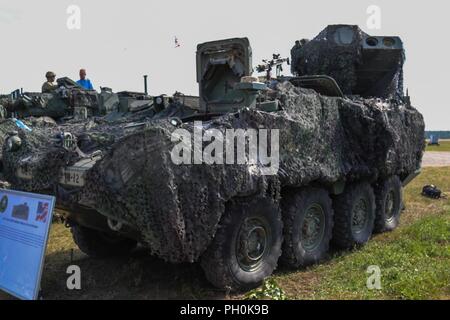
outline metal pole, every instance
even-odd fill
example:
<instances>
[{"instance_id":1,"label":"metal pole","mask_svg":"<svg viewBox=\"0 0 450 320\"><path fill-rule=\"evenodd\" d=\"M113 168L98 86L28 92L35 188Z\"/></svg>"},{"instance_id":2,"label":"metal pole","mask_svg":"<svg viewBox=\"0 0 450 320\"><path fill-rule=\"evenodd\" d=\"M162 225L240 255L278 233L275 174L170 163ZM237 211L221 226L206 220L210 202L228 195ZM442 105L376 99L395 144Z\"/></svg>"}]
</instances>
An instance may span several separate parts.
<instances>
[{"instance_id":1,"label":"metal pole","mask_svg":"<svg viewBox=\"0 0 450 320\"><path fill-rule=\"evenodd\" d=\"M148 85L147 83L148 75L144 75L144 85L145 95L148 95Z\"/></svg>"}]
</instances>

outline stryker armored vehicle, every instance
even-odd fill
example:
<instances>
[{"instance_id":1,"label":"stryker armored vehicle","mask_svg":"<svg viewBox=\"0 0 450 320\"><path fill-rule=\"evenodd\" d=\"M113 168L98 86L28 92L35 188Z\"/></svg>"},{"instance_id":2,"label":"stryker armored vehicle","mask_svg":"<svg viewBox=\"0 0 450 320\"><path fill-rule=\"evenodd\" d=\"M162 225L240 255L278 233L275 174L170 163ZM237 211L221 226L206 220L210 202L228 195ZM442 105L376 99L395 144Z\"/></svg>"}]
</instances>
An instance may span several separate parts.
<instances>
[{"instance_id":1,"label":"stryker armored vehicle","mask_svg":"<svg viewBox=\"0 0 450 320\"><path fill-rule=\"evenodd\" d=\"M268 77L264 83L252 76L252 51L247 38L237 38L200 44L197 49L197 77L200 95L200 113L174 117L169 114L149 120L130 117L115 123L100 121L87 125L66 124L54 130L19 131L13 143L6 143L4 150L5 175L14 189L53 194L57 197L58 206L64 210L75 241L82 251L93 257L127 254L140 243L154 255L173 263L200 261L208 280L217 287L235 290L247 290L258 285L276 269L279 261L293 269L317 263L326 258L331 244L341 248L351 248L365 244L374 233L392 230L397 227L403 206L402 188L419 174L424 147L424 119L402 92L404 49L399 37L371 37L355 26L337 25L328 27L314 39L297 43L292 52L292 77Z\"/></svg>"},{"instance_id":2,"label":"stryker armored vehicle","mask_svg":"<svg viewBox=\"0 0 450 320\"><path fill-rule=\"evenodd\" d=\"M26 202L23 204L13 206L12 213L12 217L16 218L21 220L28 221L29 217L29 213L30 209Z\"/></svg>"}]
</instances>

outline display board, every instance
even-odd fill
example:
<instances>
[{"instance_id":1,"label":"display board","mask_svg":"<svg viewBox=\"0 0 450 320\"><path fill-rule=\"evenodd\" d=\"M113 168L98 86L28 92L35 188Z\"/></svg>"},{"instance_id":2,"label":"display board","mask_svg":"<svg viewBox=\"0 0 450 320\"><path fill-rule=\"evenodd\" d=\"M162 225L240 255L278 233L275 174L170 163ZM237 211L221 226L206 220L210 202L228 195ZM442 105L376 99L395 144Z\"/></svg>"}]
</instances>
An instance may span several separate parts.
<instances>
[{"instance_id":1,"label":"display board","mask_svg":"<svg viewBox=\"0 0 450 320\"><path fill-rule=\"evenodd\" d=\"M0 189L0 289L18 298L28 300L33 300L38 298L40 288L40 284L45 254L55 201L54 197L50 196Z\"/></svg>"}]
</instances>

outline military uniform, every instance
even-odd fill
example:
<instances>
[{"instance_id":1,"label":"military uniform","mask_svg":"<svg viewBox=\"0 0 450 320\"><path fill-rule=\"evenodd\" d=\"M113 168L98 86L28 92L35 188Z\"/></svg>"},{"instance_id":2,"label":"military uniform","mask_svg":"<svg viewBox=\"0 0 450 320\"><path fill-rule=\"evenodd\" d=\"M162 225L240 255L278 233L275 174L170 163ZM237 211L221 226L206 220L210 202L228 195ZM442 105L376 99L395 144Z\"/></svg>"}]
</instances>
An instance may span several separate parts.
<instances>
[{"instance_id":1,"label":"military uniform","mask_svg":"<svg viewBox=\"0 0 450 320\"><path fill-rule=\"evenodd\" d=\"M42 93L51 93L58 88L58 85L56 83L46 82L42 85Z\"/></svg>"}]
</instances>

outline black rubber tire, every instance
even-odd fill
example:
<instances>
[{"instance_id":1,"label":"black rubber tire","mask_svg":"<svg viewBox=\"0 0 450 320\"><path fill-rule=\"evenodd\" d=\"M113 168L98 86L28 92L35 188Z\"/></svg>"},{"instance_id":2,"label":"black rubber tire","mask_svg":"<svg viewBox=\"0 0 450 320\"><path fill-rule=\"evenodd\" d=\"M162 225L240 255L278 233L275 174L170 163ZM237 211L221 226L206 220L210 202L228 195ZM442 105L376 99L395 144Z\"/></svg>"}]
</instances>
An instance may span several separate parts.
<instances>
[{"instance_id":1,"label":"black rubber tire","mask_svg":"<svg viewBox=\"0 0 450 320\"><path fill-rule=\"evenodd\" d=\"M378 233L392 231L398 227L403 206L402 183L398 176L393 176L379 183L375 191L376 199L376 214L374 232ZM392 216L390 217L387 211L386 204L387 206L388 195L392 192L393 198L393 203Z\"/></svg>"},{"instance_id":2,"label":"black rubber tire","mask_svg":"<svg viewBox=\"0 0 450 320\"><path fill-rule=\"evenodd\" d=\"M357 246L363 245L368 242L372 235L374 227L375 215L375 197L373 189L369 183L362 182L354 184L348 185L344 193L336 197L333 202L335 214L332 243L336 246L343 249L351 249ZM354 207L358 204L361 199L364 199L367 207L367 214L365 218L365 224L363 229L359 232L354 232L352 227Z\"/></svg>"},{"instance_id":3,"label":"black rubber tire","mask_svg":"<svg viewBox=\"0 0 450 320\"><path fill-rule=\"evenodd\" d=\"M134 240L114 235L106 234L96 230L91 229L78 225L71 225L71 231L74 241L82 252L93 258L101 258L123 256L130 254L132 250L136 248L137 242Z\"/></svg>"},{"instance_id":4,"label":"black rubber tire","mask_svg":"<svg viewBox=\"0 0 450 320\"><path fill-rule=\"evenodd\" d=\"M279 206L270 198L253 197L230 202L226 207L226 211L217 231L214 240L202 257L201 264L207 278L216 288L233 291L246 291L257 287L261 285L265 278L269 277L277 267L278 260L281 254L281 250L283 235L283 226ZM271 235L268 241L266 254L264 254L257 269L250 271L244 269L238 261L237 252L238 237L242 226L250 219L256 218L265 221Z\"/></svg>"},{"instance_id":5,"label":"black rubber tire","mask_svg":"<svg viewBox=\"0 0 450 320\"><path fill-rule=\"evenodd\" d=\"M327 191L319 188L307 188L287 195L282 201L282 212L284 227L284 238L282 260L283 264L291 268L296 268L308 266L317 263L326 258L332 236L334 210L333 212L332 201ZM316 203L322 208L324 225L321 233L322 237L319 244L312 248L308 249L303 245L302 234L304 219L309 208Z\"/></svg>"}]
</instances>

